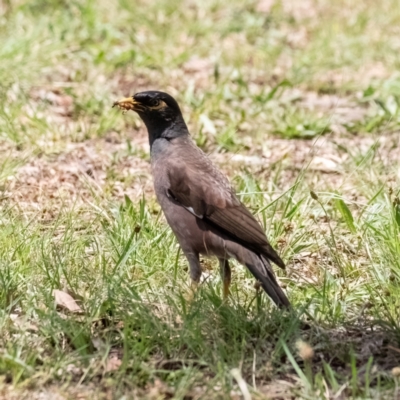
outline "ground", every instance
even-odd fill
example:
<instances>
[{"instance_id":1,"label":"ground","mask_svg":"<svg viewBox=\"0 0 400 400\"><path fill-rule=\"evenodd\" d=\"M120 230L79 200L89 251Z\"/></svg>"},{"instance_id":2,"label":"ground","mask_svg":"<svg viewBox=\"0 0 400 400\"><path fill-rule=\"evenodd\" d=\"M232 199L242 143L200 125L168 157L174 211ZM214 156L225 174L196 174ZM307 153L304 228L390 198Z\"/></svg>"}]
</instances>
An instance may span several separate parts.
<instances>
[{"instance_id":1,"label":"ground","mask_svg":"<svg viewBox=\"0 0 400 400\"><path fill-rule=\"evenodd\" d=\"M400 3L396 0L320 0L172 1L10 0L0 3L0 251L0 399L391 399L399 397L400 361L400 135ZM235 265L231 298L223 303L216 260L203 259L204 279L192 302L187 301L189 282L186 262L155 200L149 162L147 134L138 116L110 108L115 100L145 89L165 90L177 98L194 139L231 179L243 202L254 212L288 266L277 274L293 305L293 311L278 311L266 296L256 290L252 277L239 265Z\"/></svg>"}]
</instances>

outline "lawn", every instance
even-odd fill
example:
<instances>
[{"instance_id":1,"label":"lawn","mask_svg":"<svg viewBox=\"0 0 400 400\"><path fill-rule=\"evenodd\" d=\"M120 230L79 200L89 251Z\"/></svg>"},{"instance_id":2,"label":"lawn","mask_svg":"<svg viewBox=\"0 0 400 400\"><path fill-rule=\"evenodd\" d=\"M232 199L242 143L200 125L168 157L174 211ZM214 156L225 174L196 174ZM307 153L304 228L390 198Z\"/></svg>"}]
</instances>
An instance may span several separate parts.
<instances>
[{"instance_id":1,"label":"lawn","mask_svg":"<svg viewBox=\"0 0 400 400\"><path fill-rule=\"evenodd\" d=\"M229 0L153 0L3 0L0 4L0 300L0 399L122 399L392 399L400 397L400 10L399 0ZM156 202L150 172L147 132L134 112L124 114L111 107L115 100L148 89L164 90L177 98L195 141L230 178L242 200L257 217L287 264L286 271L275 271L293 304L293 311L279 311L264 294L256 290L252 277L240 264L234 265L232 292L228 302L222 302L222 287L216 260L203 259L204 279L192 302L188 301L189 275L185 259Z\"/></svg>"}]
</instances>

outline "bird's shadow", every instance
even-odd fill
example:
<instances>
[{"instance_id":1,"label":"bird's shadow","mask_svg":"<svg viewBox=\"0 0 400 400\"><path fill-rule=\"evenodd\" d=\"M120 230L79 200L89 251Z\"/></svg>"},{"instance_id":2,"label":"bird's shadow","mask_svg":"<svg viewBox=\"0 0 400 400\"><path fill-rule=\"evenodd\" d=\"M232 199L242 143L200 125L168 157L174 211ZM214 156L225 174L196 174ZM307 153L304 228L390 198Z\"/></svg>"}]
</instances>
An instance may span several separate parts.
<instances>
[{"instance_id":1,"label":"bird's shadow","mask_svg":"<svg viewBox=\"0 0 400 400\"><path fill-rule=\"evenodd\" d=\"M217 376L221 369L240 368L243 378L261 385L277 379L292 379L308 367L298 348L299 339L312 349L312 361L309 365L314 376L320 375L325 379L326 374L333 374L339 385L355 379L362 387L368 379L370 385L377 385L382 379L391 379L390 370L398 365L400 336L399 331L395 326L360 315L358 319L334 321L317 321L310 313L311 304L294 304L291 310L278 310L264 293L252 291L234 291L228 301L223 301L217 286L210 283L201 286L194 297L189 302L184 289L173 292L168 288L157 294L160 301L141 301L124 297L120 315L123 316L123 335L116 342L123 352L133 357L146 349L146 362L163 371L162 380L169 371L181 371L185 368L198 369L210 377ZM116 319L120 314L116 306Z\"/></svg>"}]
</instances>

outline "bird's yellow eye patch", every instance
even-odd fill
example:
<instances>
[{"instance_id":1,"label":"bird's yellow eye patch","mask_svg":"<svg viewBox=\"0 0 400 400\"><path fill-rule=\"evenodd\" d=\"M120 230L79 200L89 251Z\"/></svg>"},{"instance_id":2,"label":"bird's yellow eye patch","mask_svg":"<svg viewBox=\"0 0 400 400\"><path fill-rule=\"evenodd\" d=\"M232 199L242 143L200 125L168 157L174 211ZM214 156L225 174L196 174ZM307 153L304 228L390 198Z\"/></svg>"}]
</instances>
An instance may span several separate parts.
<instances>
[{"instance_id":1,"label":"bird's yellow eye patch","mask_svg":"<svg viewBox=\"0 0 400 400\"><path fill-rule=\"evenodd\" d=\"M167 107L167 105L164 101L160 100L157 100L157 101L154 105L148 106L149 109L154 110L159 110L163 108Z\"/></svg>"}]
</instances>

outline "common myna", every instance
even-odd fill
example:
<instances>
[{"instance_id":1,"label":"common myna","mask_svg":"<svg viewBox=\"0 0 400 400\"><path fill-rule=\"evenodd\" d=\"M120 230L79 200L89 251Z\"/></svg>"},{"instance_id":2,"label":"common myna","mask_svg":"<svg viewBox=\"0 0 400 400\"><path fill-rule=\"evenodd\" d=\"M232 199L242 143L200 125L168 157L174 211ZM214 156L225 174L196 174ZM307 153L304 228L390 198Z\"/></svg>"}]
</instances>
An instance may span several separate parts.
<instances>
[{"instance_id":1,"label":"common myna","mask_svg":"<svg viewBox=\"0 0 400 400\"><path fill-rule=\"evenodd\" d=\"M126 111L131 110L137 112L147 127L150 145L152 170L156 195L168 222L178 240L183 251L189 262L192 284L198 286L202 271L198 255L213 255L218 258L223 282L223 292L224 298L228 297L231 280L230 258L234 258L246 266L276 304L281 307L289 307L290 303L277 281L270 263L272 261L281 268L285 268L285 264L269 242L259 223L235 194L228 180L192 140L178 104L175 99L166 93L158 91L144 91L118 101L113 104Z\"/></svg>"}]
</instances>

